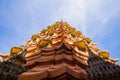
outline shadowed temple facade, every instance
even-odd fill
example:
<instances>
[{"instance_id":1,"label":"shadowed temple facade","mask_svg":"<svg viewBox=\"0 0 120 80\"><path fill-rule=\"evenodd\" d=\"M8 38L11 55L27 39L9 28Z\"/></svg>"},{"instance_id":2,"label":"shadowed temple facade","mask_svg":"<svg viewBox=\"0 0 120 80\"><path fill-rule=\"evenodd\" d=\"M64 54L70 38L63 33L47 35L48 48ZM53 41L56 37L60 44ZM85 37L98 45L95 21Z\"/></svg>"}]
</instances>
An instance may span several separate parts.
<instances>
[{"instance_id":1,"label":"shadowed temple facade","mask_svg":"<svg viewBox=\"0 0 120 80\"><path fill-rule=\"evenodd\" d=\"M109 52L98 48L95 43L92 42L90 38L84 36L81 32L76 30L75 28L70 26L67 22L63 22L61 21L49 26L38 33L31 36L31 39L27 41L22 45L17 47L12 47L10 51L10 54L0 54L1 58L2 56L2 60L0 63L0 80L120 80L120 66L114 63L118 61L117 59L113 59L109 57Z\"/></svg>"}]
</instances>

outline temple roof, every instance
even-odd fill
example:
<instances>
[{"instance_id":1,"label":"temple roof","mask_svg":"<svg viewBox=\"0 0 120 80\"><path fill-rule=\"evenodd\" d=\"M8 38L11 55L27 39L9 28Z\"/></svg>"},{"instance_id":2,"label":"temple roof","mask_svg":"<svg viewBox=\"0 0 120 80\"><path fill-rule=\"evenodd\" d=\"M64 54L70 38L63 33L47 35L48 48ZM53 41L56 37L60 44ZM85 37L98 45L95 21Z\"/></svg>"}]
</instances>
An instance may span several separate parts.
<instances>
[{"instance_id":1,"label":"temple roof","mask_svg":"<svg viewBox=\"0 0 120 80\"><path fill-rule=\"evenodd\" d=\"M11 48L10 52L11 53L6 55L4 54L0 54L1 58L2 56L3 61L8 60L13 56L17 54L18 54L25 49L27 50L25 56L27 64L22 65L28 69L28 70L29 71L25 72L19 76L19 80L37 80L51 78L51 79L56 78L63 79L63 75L65 78L65 75L69 76L69 78L73 78L76 80L90 78L92 78L87 76L90 75L91 75L92 70L91 66L97 64L98 62L99 66L104 63L105 60L106 64L114 65L112 64L116 62L119 60L110 58L110 55L108 51L104 50L102 50L96 46L96 44L92 42L92 40L88 37L84 36L81 32L75 29L76 28L71 26L66 22L60 21L62 22L57 22L54 24L49 26L45 29L41 30L40 33L34 34L32 35L30 40L28 40L21 46L16 46ZM89 80L96 79L94 78L93 78Z\"/></svg>"},{"instance_id":2,"label":"temple roof","mask_svg":"<svg viewBox=\"0 0 120 80\"><path fill-rule=\"evenodd\" d=\"M29 48L27 50L26 58L27 57L31 55L34 55L35 52L39 52L42 48L49 48L58 47L59 45L59 44L63 43L67 46L73 49L76 53L75 55L79 57L81 57L85 60L87 61L88 57L89 57L88 52L86 46L86 42L87 44L95 54L99 56L104 58L110 62L114 62L113 63L118 61L117 59L113 59L109 57L109 52L105 50L102 50L96 46L96 44L92 42L90 38L84 36L81 32L82 31L78 31L74 28L76 27L72 27L66 22L64 22L60 21L62 22L57 22L54 24L49 26L45 29L43 29L43 30L39 32L41 33L33 34L31 37L31 39L26 41L22 46L16 47L16 46L11 48L10 53L11 54L0 54L3 60L10 58L8 57L11 56L20 52L24 47L29 46Z\"/></svg>"}]
</instances>

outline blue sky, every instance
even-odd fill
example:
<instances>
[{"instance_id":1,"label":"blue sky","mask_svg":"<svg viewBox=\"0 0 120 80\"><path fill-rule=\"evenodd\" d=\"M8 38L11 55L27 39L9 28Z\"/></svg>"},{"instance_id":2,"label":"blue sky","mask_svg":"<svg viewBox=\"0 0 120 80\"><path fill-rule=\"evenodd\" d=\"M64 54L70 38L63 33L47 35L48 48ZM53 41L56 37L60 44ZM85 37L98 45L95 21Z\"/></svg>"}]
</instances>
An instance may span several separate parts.
<instances>
[{"instance_id":1,"label":"blue sky","mask_svg":"<svg viewBox=\"0 0 120 80\"><path fill-rule=\"evenodd\" d=\"M113 58L118 58L120 59L120 14L120 0L0 0L0 53L9 53L11 47L16 46L22 45L26 40L30 39L31 35L41 31L41 29L45 28L49 25L51 25L57 21L60 21L62 18L62 20L67 22L71 25L75 27L79 30L86 36L90 37L93 41L93 42L97 43L97 46L103 50L107 50L110 52L110 56ZM120 64L120 62L117 63Z\"/></svg>"}]
</instances>

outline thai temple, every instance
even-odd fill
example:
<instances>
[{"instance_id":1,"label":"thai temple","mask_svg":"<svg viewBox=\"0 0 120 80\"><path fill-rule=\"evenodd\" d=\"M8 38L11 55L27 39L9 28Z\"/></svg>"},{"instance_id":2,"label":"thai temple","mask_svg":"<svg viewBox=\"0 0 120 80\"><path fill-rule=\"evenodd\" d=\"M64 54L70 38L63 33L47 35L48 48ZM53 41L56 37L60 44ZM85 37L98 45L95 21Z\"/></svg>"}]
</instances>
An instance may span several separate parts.
<instances>
[{"instance_id":1,"label":"thai temple","mask_svg":"<svg viewBox=\"0 0 120 80\"><path fill-rule=\"evenodd\" d=\"M110 58L110 55L108 51L104 50L102 50L95 45L89 37L84 36L81 32L76 30L75 28L71 26L66 22L60 21L61 22L57 22L54 24L49 26L38 33L31 36L31 39L26 41L23 45L19 46L16 46L12 47L9 54L0 54L2 58L0 62L0 80L120 80L120 65L119 65L115 63L119 60L117 59Z\"/></svg>"}]
</instances>

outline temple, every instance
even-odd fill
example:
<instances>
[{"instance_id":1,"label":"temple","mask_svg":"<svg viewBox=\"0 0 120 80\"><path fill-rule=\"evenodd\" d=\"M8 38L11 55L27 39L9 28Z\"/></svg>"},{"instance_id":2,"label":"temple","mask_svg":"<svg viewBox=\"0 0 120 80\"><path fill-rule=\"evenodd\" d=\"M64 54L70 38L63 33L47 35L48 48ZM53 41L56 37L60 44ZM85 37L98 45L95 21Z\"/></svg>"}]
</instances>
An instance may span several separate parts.
<instances>
[{"instance_id":1,"label":"temple","mask_svg":"<svg viewBox=\"0 0 120 80\"><path fill-rule=\"evenodd\" d=\"M10 53L11 54L0 54L2 58L2 60L0 64L0 79L5 80L120 80L120 66L116 64L115 63L119 60L111 58L110 57L109 52L105 50L102 50L96 46L96 44L92 42L90 38L86 37L79 31L78 31L73 27L72 27L66 22L61 21L49 26L38 33L31 36L31 39L27 41L22 45L17 47L17 46L11 48ZM7 62L12 63L21 66L20 70L19 69L19 68L16 69L15 67L9 69L9 65L7 63L7 69L6 66L3 69L3 64ZM14 79L9 75L8 70L12 70L15 69L17 74L17 70L22 72L18 73ZM2 77L6 76L5 77L5 78ZM11 64L10 67L12 66Z\"/></svg>"}]
</instances>

